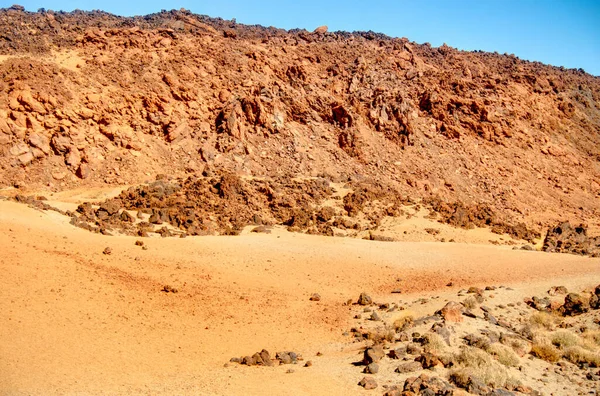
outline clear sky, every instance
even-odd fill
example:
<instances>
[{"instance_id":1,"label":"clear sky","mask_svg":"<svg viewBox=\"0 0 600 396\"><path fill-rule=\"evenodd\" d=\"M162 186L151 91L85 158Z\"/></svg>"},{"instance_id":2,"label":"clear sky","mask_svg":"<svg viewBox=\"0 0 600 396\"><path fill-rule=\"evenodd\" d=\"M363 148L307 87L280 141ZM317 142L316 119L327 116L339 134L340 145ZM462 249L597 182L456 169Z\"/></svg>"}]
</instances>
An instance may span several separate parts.
<instances>
[{"instance_id":1,"label":"clear sky","mask_svg":"<svg viewBox=\"0 0 600 396\"><path fill-rule=\"evenodd\" d=\"M301 1L273 0L258 1L244 0L201 1L179 0L164 1L150 0L143 1L107 0L78 1L68 0L20 0L20 4L30 11L35 11L40 8L69 11L76 9L88 10L99 9L123 16L142 15L166 9L178 9L183 7L195 13L228 19L236 18L239 23L265 25L288 29L301 28L311 30L321 25L327 25L330 31L343 30L347 31L372 30L396 37L406 37L418 43L428 42L435 46L446 44L456 48L514 54L520 58L571 68L582 68L590 74L600 76L600 0L366 0L305 0ZM0 0L0 7L9 7L14 1Z\"/></svg>"}]
</instances>

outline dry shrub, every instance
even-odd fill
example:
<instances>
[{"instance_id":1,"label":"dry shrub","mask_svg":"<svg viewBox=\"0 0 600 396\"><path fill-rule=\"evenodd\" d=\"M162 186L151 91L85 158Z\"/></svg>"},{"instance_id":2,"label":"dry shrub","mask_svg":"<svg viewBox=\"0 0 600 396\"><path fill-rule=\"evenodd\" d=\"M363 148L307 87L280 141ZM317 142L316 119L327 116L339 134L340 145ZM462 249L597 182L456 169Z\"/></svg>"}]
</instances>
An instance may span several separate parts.
<instances>
[{"instance_id":1,"label":"dry shrub","mask_svg":"<svg viewBox=\"0 0 600 396\"><path fill-rule=\"evenodd\" d=\"M442 337L437 334L433 333L428 333L424 335L425 341L424 348L426 352L437 354L443 352L446 347L446 343Z\"/></svg>"},{"instance_id":2,"label":"dry shrub","mask_svg":"<svg viewBox=\"0 0 600 396\"><path fill-rule=\"evenodd\" d=\"M378 330L367 332L367 339L372 341L376 344L384 344L387 340L387 342L391 343L395 342L395 336L396 334L394 330L388 329L378 329Z\"/></svg>"},{"instance_id":3,"label":"dry shrub","mask_svg":"<svg viewBox=\"0 0 600 396\"><path fill-rule=\"evenodd\" d=\"M559 361L562 356L561 352L557 348L550 344L545 342L538 342L533 344L532 348L530 353L534 356L551 363L555 363Z\"/></svg>"},{"instance_id":4,"label":"dry shrub","mask_svg":"<svg viewBox=\"0 0 600 396\"><path fill-rule=\"evenodd\" d=\"M515 337L504 336L500 338L500 342L505 345L513 349L513 350L517 355L522 357L530 352L531 348L531 344L528 342L519 338Z\"/></svg>"},{"instance_id":5,"label":"dry shrub","mask_svg":"<svg viewBox=\"0 0 600 396\"><path fill-rule=\"evenodd\" d=\"M511 348L504 345L497 343L493 343L487 350L488 353L496 358L498 362L508 367L518 367L520 362L519 358Z\"/></svg>"},{"instance_id":6,"label":"dry shrub","mask_svg":"<svg viewBox=\"0 0 600 396\"><path fill-rule=\"evenodd\" d=\"M555 331L551 336L551 340L552 344L562 349L563 349L579 345L581 344L581 340L579 336L567 330Z\"/></svg>"},{"instance_id":7,"label":"dry shrub","mask_svg":"<svg viewBox=\"0 0 600 396\"><path fill-rule=\"evenodd\" d=\"M410 312L405 312L404 315L398 318L394 321L393 326L396 332L404 331L412 326L414 322L414 315Z\"/></svg>"},{"instance_id":8,"label":"dry shrub","mask_svg":"<svg viewBox=\"0 0 600 396\"><path fill-rule=\"evenodd\" d=\"M469 296L463 300L462 305L466 308L471 310L476 308L478 307L478 303L474 296Z\"/></svg>"},{"instance_id":9,"label":"dry shrub","mask_svg":"<svg viewBox=\"0 0 600 396\"><path fill-rule=\"evenodd\" d=\"M600 354L585 349L579 346L573 346L565 349L564 353L564 357L569 361L575 364L587 364L592 367L600 367Z\"/></svg>"},{"instance_id":10,"label":"dry shrub","mask_svg":"<svg viewBox=\"0 0 600 396\"><path fill-rule=\"evenodd\" d=\"M584 332L582 336L584 340L592 343L596 346L600 346L600 331L596 330L592 330L594 331L588 331Z\"/></svg>"},{"instance_id":11,"label":"dry shrub","mask_svg":"<svg viewBox=\"0 0 600 396\"><path fill-rule=\"evenodd\" d=\"M544 328L548 330L553 330L561 319L557 316L546 312L536 312L530 316L529 321L533 327Z\"/></svg>"},{"instance_id":12,"label":"dry shrub","mask_svg":"<svg viewBox=\"0 0 600 396\"><path fill-rule=\"evenodd\" d=\"M498 387L502 388L511 383L515 383L515 380L509 377L508 372L505 367L496 361L487 353L479 349L471 347L463 347L455 357L457 368L450 373L451 380L459 386L465 388L464 384L468 384L469 378L475 378L494 388Z\"/></svg>"}]
</instances>

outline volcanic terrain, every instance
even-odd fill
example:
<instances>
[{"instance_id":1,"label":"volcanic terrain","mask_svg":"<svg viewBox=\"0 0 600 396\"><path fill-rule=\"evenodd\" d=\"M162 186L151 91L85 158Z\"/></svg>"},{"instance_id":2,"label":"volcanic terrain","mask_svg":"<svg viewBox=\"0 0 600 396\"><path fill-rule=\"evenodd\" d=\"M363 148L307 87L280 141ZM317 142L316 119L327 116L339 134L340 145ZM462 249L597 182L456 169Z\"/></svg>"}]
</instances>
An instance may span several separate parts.
<instances>
[{"instance_id":1,"label":"volcanic terrain","mask_svg":"<svg viewBox=\"0 0 600 396\"><path fill-rule=\"evenodd\" d=\"M446 45L437 48L372 32L291 31L254 26L194 14L184 9L131 18L100 12L30 12L15 6L0 10L0 390L0 394L351 394L430 395L595 394L599 391L600 370L600 79L584 72L525 61L509 54L460 51Z\"/></svg>"}]
</instances>

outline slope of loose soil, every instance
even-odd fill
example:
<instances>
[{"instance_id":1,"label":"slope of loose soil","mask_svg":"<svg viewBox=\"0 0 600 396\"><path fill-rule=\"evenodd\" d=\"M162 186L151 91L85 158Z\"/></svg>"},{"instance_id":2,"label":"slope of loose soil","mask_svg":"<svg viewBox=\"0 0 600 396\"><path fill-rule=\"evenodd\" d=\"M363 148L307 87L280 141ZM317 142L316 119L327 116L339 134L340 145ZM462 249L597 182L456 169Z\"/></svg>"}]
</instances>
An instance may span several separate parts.
<instances>
[{"instance_id":1,"label":"slope of loose soil","mask_svg":"<svg viewBox=\"0 0 600 396\"><path fill-rule=\"evenodd\" d=\"M510 55L458 51L446 46L437 48L372 33L314 33L248 26L191 14L184 9L128 19L100 12L27 12L10 9L0 11L0 105L0 180L4 185L33 186L49 185L54 190L83 185L136 184L162 173L172 176L198 175L208 167L251 176L322 176L334 182L372 178L415 199L437 197L448 203L487 204L512 223L524 222L538 231L559 221L586 222L597 235L599 220L600 80L579 70L567 70L524 61Z\"/></svg>"}]
</instances>

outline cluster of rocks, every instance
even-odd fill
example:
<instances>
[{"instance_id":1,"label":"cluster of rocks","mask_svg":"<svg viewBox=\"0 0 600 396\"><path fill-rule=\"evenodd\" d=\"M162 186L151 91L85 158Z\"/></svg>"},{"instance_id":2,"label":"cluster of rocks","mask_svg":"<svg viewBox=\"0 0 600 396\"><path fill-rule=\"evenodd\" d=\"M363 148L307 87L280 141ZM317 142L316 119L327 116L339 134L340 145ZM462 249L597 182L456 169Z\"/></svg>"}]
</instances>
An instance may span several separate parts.
<instances>
[{"instance_id":1,"label":"cluster of rocks","mask_svg":"<svg viewBox=\"0 0 600 396\"><path fill-rule=\"evenodd\" d=\"M366 389L384 389L385 395L455 395L463 391L477 395L542 395L531 385L551 382L550 373L555 373L562 389L577 388L578 394L595 388L595 381L599 380L600 355L596 347L586 341L596 336L600 322L593 312L600 309L600 284L590 292L571 293L563 286L554 286L548 290L549 297L538 297L510 303L500 303L493 308L484 304L499 293L510 295L513 289L502 286L473 287L459 291L458 295L466 298L461 302L449 301L432 315L415 318L396 320L391 324L386 321L397 316L395 303L377 303L365 292L353 303L369 314L377 314L377 321L366 321L351 330L354 342L367 342L361 360L355 363L367 375L357 384ZM390 374L392 370L403 377L401 384L393 384L386 377L382 385L377 378L382 371ZM544 367L540 374L528 373L526 369L538 370L528 362L535 359ZM434 297L429 301L417 299L408 305L402 304L402 309L409 309L412 304L433 303ZM530 307L540 311L554 313L537 317L538 313L531 313ZM360 313L354 318L362 319ZM559 296L561 301L551 298Z\"/></svg>"},{"instance_id":2,"label":"cluster of rocks","mask_svg":"<svg viewBox=\"0 0 600 396\"><path fill-rule=\"evenodd\" d=\"M431 209L434 214L438 216L441 222L457 227L468 229L479 227L489 227L492 232L499 234L508 234L514 238L526 240L531 242L540 237L540 233L527 227L524 223L510 224L500 218L490 206L485 204L470 205L466 205L462 202L455 202L451 203L445 202L438 197L434 197L425 200L424 204Z\"/></svg>"},{"instance_id":3,"label":"cluster of rocks","mask_svg":"<svg viewBox=\"0 0 600 396\"><path fill-rule=\"evenodd\" d=\"M553 300L548 297L540 297L534 296L525 300L527 305L539 311L546 312L555 312L565 316L577 316L588 312L591 310L600 310L600 284L590 293L569 293L564 286L559 286L551 288L547 293L552 296L564 294L564 302Z\"/></svg>"},{"instance_id":4,"label":"cluster of rocks","mask_svg":"<svg viewBox=\"0 0 600 396\"><path fill-rule=\"evenodd\" d=\"M129 234L145 236L150 232L157 232L164 236L199 235L235 235L246 226L251 225L266 227L274 225L288 226L288 230L333 236L335 230L352 233L377 228L383 217L401 215L403 201L400 196L375 184L361 183L356 190L346 195L338 206L329 206L324 202L335 198L333 189L326 179L289 180L285 179L244 179L230 173L223 172L204 177L192 177L182 180L167 180L162 178L149 184L131 188L97 206L87 203L81 204L74 215L73 224L98 232L109 232L113 228ZM373 205L376 200L379 206Z\"/></svg>"},{"instance_id":5,"label":"cluster of rocks","mask_svg":"<svg viewBox=\"0 0 600 396\"><path fill-rule=\"evenodd\" d=\"M520 60L514 56L461 51L445 46L434 48L371 32L330 32L321 27L313 32L248 26L175 9L141 17L124 18L102 12L30 12L13 8L0 10L0 49L6 58L0 65L0 180L7 185L35 184L57 190L86 183L136 184L158 170L181 177L200 174L207 167L260 176L299 175L367 176L418 199L440 196L444 202L487 203L497 215L490 223L485 208L454 208L447 221L458 224L487 223L495 230L528 239L533 235L521 223L510 227L509 214L532 225L547 217L543 212L572 213L576 221L595 216L599 189L595 147L600 146L597 132L588 125L596 125L600 87L594 76ZM519 167L507 152L519 155ZM358 196L348 205L361 204ZM52 51L61 47L60 56Z\"/></svg>"},{"instance_id":6,"label":"cluster of rocks","mask_svg":"<svg viewBox=\"0 0 600 396\"><path fill-rule=\"evenodd\" d=\"M303 361L302 355L295 352L287 351L281 352L277 352L274 359L272 357L270 353L265 349L261 350L263 351L257 352L250 356L236 357L231 358L229 362L250 366L271 366L287 364L298 364L299 361ZM309 361L305 363L308 368L310 366Z\"/></svg>"},{"instance_id":7,"label":"cluster of rocks","mask_svg":"<svg viewBox=\"0 0 600 396\"><path fill-rule=\"evenodd\" d=\"M584 255L589 255L593 257L600 257L600 236L592 237L588 235L587 227L582 224L578 226L573 226L568 222L562 222L550 228L544 240L543 246L543 250L547 252L568 253Z\"/></svg>"}]
</instances>

